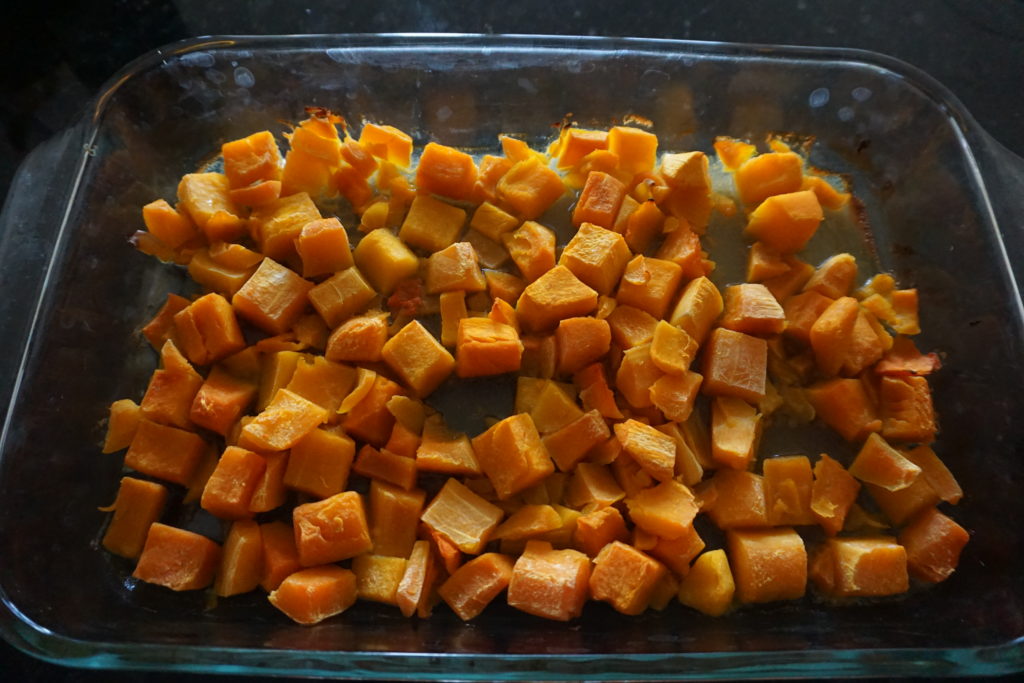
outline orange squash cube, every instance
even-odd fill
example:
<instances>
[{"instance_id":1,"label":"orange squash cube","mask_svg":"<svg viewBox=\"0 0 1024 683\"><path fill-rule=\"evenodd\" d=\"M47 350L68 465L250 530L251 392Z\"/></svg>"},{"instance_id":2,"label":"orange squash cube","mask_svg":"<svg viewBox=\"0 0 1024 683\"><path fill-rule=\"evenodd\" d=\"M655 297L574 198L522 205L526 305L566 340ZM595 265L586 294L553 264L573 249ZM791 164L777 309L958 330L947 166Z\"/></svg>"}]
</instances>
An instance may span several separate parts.
<instances>
[{"instance_id":1,"label":"orange squash cube","mask_svg":"<svg viewBox=\"0 0 1024 683\"><path fill-rule=\"evenodd\" d=\"M421 398L433 392L448 376L455 368L455 359L426 329L419 321L414 320L408 323L383 346L382 358L416 395Z\"/></svg>"},{"instance_id":2,"label":"orange squash cube","mask_svg":"<svg viewBox=\"0 0 1024 683\"><path fill-rule=\"evenodd\" d=\"M773 526L794 526L814 524L815 520L811 508L813 481L813 475L810 463L806 456L784 456L771 458L763 462L763 479L768 520Z\"/></svg>"},{"instance_id":3,"label":"orange squash cube","mask_svg":"<svg viewBox=\"0 0 1024 683\"><path fill-rule=\"evenodd\" d=\"M527 542L524 552L516 561L508 588L508 605L533 615L559 621L568 621L579 616L588 597L591 563L587 556L575 550L555 550L548 542L533 540Z\"/></svg>"},{"instance_id":4,"label":"orange squash cube","mask_svg":"<svg viewBox=\"0 0 1024 683\"><path fill-rule=\"evenodd\" d=\"M698 507L693 493L688 487L673 479L668 479L650 488L646 488L627 498L626 503L630 518L638 528L665 539L676 539L689 535L692 529L693 521L698 511Z\"/></svg>"},{"instance_id":5,"label":"orange squash cube","mask_svg":"<svg viewBox=\"0 0 1024 683\"><path fill-rule=\"evenodd\" d=\"M183 245L198 238L201 234L191 220L188 215L175 209L165 199L159 199L144 206L142 210L143 219L147 230L170 249L178 249Z\"/></svg>"},{"instance_id":6,"label":"orange squash cube","mask_svg":"<svg viewBox=\"0 0 1024 683\"><path fill-rule=\"evenodd\" d=\"M453 148L430 142L423 149L416 172L415 184L420 193L435 194L454 199L463 200L471 198L477 177L477 167L471 156Z\"/></svg>"},{"instance_id":7,"label":"orange squash cube","mask_svg":"<svg viewBox=\"0 0 1024 683\"><path fill-rule=\"evenodd\" d=\"M431 255L427 261L426 278L426 290L429 295L459 290L469 292L482 291L486 289L486 281L478 263L477 253L469 242L457 242Z\"/></svg>"},{"instance_id":8,"label":"orange squash cube","mask_svg":"<svg viewBox=\"0 0 1024 683\"><path fill-rule=\"evenodd\" d=\"M653 171L657 158L657 137L653 134L637 128L622 126L614 126L608 132L608 151L618 156L619 169L625 174L632 175Z\"/></svg>"},{"instance_id":9,"label":"orange squash cube","mask_svg":"<svg viewBox=\"0 0 1024 683\"><path fill-rule=\"evenodd\" d=\"M574 533L574 539L579 549L585 552L591 557L597 556L605 546L615 541L626 542L629 538L629 533L621 514L617 508L609 506L600 508L583 515L578 519Z\"/></svg>"},{"instance_id":10,"label":"orange squash cube","mask_svg":"<svg viewBox=\"0 0 1024 683\"><path fill-rule=\"evenodd\" d=\"M745 470L727 469L716 470L710 481L713 495L703 510L720 529L769 527L763 477Z\"/></svg>"},{"instance_id":11,"label":"orange squash cube","mask_svg":"<svg viewBox=\"0 0 1024 683\"><path fill-rule=\"evenodd\" d=\"M684 330L700 344L703 344L713 325L724 309L724 303L721 294L715 285L706 276L701 276L687 283L679 300L668 319L670 323Z\"/></svg>"},{"instance_id":12,"label":"orange squash cube","mask_svg":"<svg viewBox=\"0 0 1024 683\"><path fill-rule=\"evenodd\" d=\"M416 275L419 269L419 261L415 254L389 229L381 228L370 232L361 239L354 252L353 258L359 273L363 274L375 290L384 295L391 294L400 282Z\"/></svg>"},{"instance_id":13,"label":"orange squash cube","mask_svg":"<svg viewBox=\"0 0 1024 683\"><path fill-rule=\"evenodd\" d=\"M613 541L602 549L594 559L594 566L589 579L590 592L593 599L608 602L617 611L629 615L638 615L647 609L657 584L667 573L665 566L653 558L637 549L620 541Z\"/></svg>"},{"instance_id":14,"label":"orange squash cube","mask_svg":"<svg viewBox=\"0 0 1024 683\"><path fill-rule=\"evenodd\" d=\"M339 272L308 290L308 299L329 327L334 328L352 316L364 312L377 294L355 266Z\"/></svg>"},{"instance_id":15,"label":"orange squash cube","mask_svg":"<svg viewBox=\"0 0 1024 683\"><path fill-rule=\"evenodd\" d=\"M456 242L466 220L466 211L426 195L418 195L413 201L399 231L399 238L408 245L432 253L440 250Z\"/></svg>"},{"instance_id":16,"label":"orange squash cube","mask_svg":"<svg viewBox=\"0 0 1024 683\"><path fill-rule=\"evenodd\" d=\"M793 529L784 527L770 530L749 530L731 529L727 532L727 547L738 599L743 603L760 603L798 599L805 595L808 570L807 553L802 539Z\"/></svg>"},{"instance_id":17,"label":"orange squash cube","mask_svg":"<svg viewBox=\"0 0 1024 683\"><path fill-rule=\"evenodd\" d=\"M388 337L388 329L386 317L381 315L367 315L350 318L335 329L328 338L325 355L328 360L336 362L371 363L381 360L381 352Z\"/></svg>"},{"instance_id":18,"label":"orange squash cube","mask_svg":"<svg viewBox=\"0 0 1024 683\"><path fill-rule=\"evenodd\" d=\"M555 264L555 250L556 240L554 232L546 227L534 221L526 221L517 229L502 236L502 241L512 260L527 282L532 282L553 268Z\"/></svg>"},{"instance_id":19,"label":"orange squash cube","mask_svg":"<svg viewBox=\"0 0 1024 683\"><path fill-rule=\"evenodd\" d=\"M805 390L807 398L820 418L848 441L859 441L865 439L870 433L879 431L883 425L878 416L876 408L860 379L836 378L812 385Z\"/></svg>"},{"instance_id":20,"label":"orange squash cube","mask_svg":"<svg viewBox=\"0 0 1024 683\"><path fill-rule=\"evenodd\" d=\"M682 271L680 266L672 262L638 255L626 265L616 297L619 304L632 306L640 309L659 319L664 317L682 279Z\"/></svg>"},{"instance_id":21,"label":"orange squash cube","mask_svg":"<svg viewBox=\"0 0 1024 683\"><path fill-rule=\"evenodd\" d=\"M438 592L441 597L463 621L471 620L480 614L484 609L489 604L509 586L513 572L513 561L507 556L496 553L485 553L461 566L439 587Z\"/></svg>"},{"instance_id":22,"label":"orange squash cube","mask_svg":"<svg viewBox=\"0 0 1024 683\"><path fill-rule=\"evenodd\" d=\"M496 194L499 201L524 219L531 220L538 217L560 198L565 191L565 187L560 176L546 164L546 160L534 156L517 162L497 181Z\"/></svg>"},{"instance_id":23,"label":"orange squash cube","mask_svg":"<svg viewBox=\"0 0 1024 683\"><path fill-rule=\"evenodd\" d=\"M172 427L158 424L144 419L139 424L136 433L129 446L124 461L125 467L150 476L183 485L189 485L199 465L207 446L205 441L195 433Z\"/></svg>"},{"instance_id":24,"label":"orange squash cube","mask_svg":"<svg viewBox=\"0 0 1024 683\"><path fill-rule=\"evenodd\" d=\"M307 568L296 572L282 581L278 588L268 595L268 601L298 624L312 625L343 612L356 602L357 595L355 574L351 570L332 565Z\"/></svg>"},{"instance_id":25,"label":"orange squash cube","mask_svg":"<svg viewBox=\"0 0 1024 683\"><path fill-rule=\"evenodd\" d=\"M419 489L405 490L376 479L370 482L370 535L373 542L374 554L407 558L412 551L421 514L423 512L426 493Z\"/></svg>"},{"instance_id":26,"label":"orange squash cube","mask_svg":"<svg viewBox=\"0 0 1024 683\"><path fill-rule=\"evenodd\" d=\"M611 435L606 422L598 411L590 410L575 420L555 431L543 437L543 444L560 471L569 472L586 456L590 449L607 440Z\"/></svg>"},{"instance_id":27,"label":"orange squash cube","mask_svg":"<svg viewBox=\"0 0 1024 683\"><path fill-rule=\"evenodd\" d=\"M396 419L387 408L389 399L404 392L398 384L385 377L376 375L369 384L369 388L360 400L347 413L343 426L347 434L355 438L366 442L376 447L382 447L390 437Z\"/></svg>"},{"instance_id":28,"label":"orange squash cube","mask_svg":"<svg viewBox=\"0 0 1024 683\"><path fill-rule=\"evenodd\" d=\"M681 603L710 616L720 616L730 609L735 593L735 584L727 555L723 549L716 549L701 554L694 563L691 569L680 582L678 598Z\"/></svg>"},{"instance_id":29,"label":"orange squash cube","mask_svg":"<svg viewBox=\"0 0 1024 683\"><path fill-rule=\"evenodd\" d=\"M409 167L413 145L412 137L391 125L380 125L372 123L366 123L362 128L358 142L367 148L375 156L402 167Z\"/></svg>"},{"instance_id":30,"label":"orange squash cube","mask_svg":"<svg viewBox=\"0 0 1024 683\"><path fill-rule=\"evenodd\" d=\"M686 331L662 320L657 322L651 342L650 356L653 362L662 372L678 375L686 374L698 350L698 343Z\"/></svg>"},{"instance_id":31,"label":"orange squash cube","mask_svg":"<svg viewBox=\"0 0 1024 683\"><path fill-rule=\"evenodd\" d=\"M341 561L369 551L372 547L363 501L359 494L353 491L346 491L320 501L298 505L293 512L293 521L296 547L300 564L305 567Z\"/></svg>"},{"instance_id":32,"label":"orange squash cube","mask_svg":"<svg viewBox=\"0 0 1024 683\"><path fill-rule=\"evenodd\" d=\"M764 397L766 388L767 356L767 342L763 339L723 328L716 328L712 333L704 351L703 388L704 393L716 396L729 396L755 403Z\"/></svg>"},{"instance_id":33,"label":"orange squash cube","mask_svg":"<svg viewBox=\"0 0 1024 683\"><path fill-rule=\"evenodd\" d=\"M252 496L266 468L266 460L258 454L235 446L228 446L221 455L216 467L204 487L201 502L201 507L219 518L234 520L246 518L251 515L250 504Z\"/></svg>"},{"instance_id":34,"label":"orange squash cube","mask_svg":"<svg viewBox=\"0 0 1024 683\"><path fill-rule=\"evenodd\" d=\"M233 309L224 297L215 293L210 293L195 300L188 306L174 315L175 338L180 344L181 351L196 365L205 365L222 359L243 349L246 344Z\"/></svg>"},{"instance_id":35,"label":"orange squash cube","mask_svg":"<svg viewBox=\"0 0 1024 683\"><path fill-rule=\"evenodd\" d=\"M625 452L656 480L666 481L674 477L676 447L675 441L669 436L648 425L631 419L614 425L614 431Z\"/></svg>"},{"instance_id":36,"label":"orange squash cube","mask_svg":"<svg viewBox=\"0 0 1024 683\"><path fill-rule=\"evenodd\" d=\"M664 374L653 361L650 352L650 343L628 349L624 352L617 370L615 382L620 394L630 406L636 409L644 409L654 405L652 393L652 387Z\"/></svg>"},{"instance_id":37,"label":"orange squash cube","mask_svg":"<svg viewBox=\"0 0 1024 683\"><path fill-rule=\"evenodd\" d=\"M868 437L849 468L849 473L861 481L878 486L890 491L896 491L907 488L921 475L921 469L898 451L890 446L883 437L876 433L872 433Z\"/></svg>"},{"instance_id":38,"label":"orange squash cube","mask_svg":"<svg viewBox=\"0 0 1024 683\"><path fill-rule=\"evenodd\" d=\"M211 584L220 560L221 548L216 542L196 533L155 522L149 528L145 544L132 576L145 582L166 587L174 591L197 590L205 588Z\"/></svg>"},{"instance_id":39,"label":"orange squash cube","mask_svg":"<svg viewBox=\"0 0 1024 683\"><path fill-rule=\"evenodd\" d=\"M586 182L580 195L573 212L572 221L574 225L592 224L596 227L611 230L623 199L627 191L626 185L621 181L610 174L599 171L591 171L587 176Z\"/></svg>"},{"instance_id":40,"label":"orange squash cube","mask_svg":"<svg viewBox=\"0 0 1024 683\"><path fill-rule=\"evenodd\" d=\"M799 191L803 183L803 161L797 154L790 152L773 152L749 158L736 169L734 178L741 200L748 206L755 206L771 196Z\"/></svg>"},{"instance_id":41,"label":"orange squash cube","mask_svg":"<svg viewBox=\"0 0 1024 683\"><path fill-rule=\"evenodd\" d=\"M862 537L858 538L830 538L818 552L811 562L811 577L818 589L829 596L838 597L873 597L893 595L906 592L909 587L906 550L891 537Z\"/></svg>"},{"instance_id":42,"label":"orange squash cube","mask_svg":"<svg viewBox=\"0 0 1024 683\"><path fill-rule=\"evenodd\" d=\"M471 377L502 374L519 370L522 361L523 345L514 327L485 318L464 317L459 322L456 343L456 354L455 369L459 377Z\"/></svg>"},{"instance_id":43,"label":"orange squash cube","mask_svg":"<svg viewBox=\"0 0 1024 683\"><path fill-rule=\"evenodd\" d=\"M552 329L562 319L577 316L583 316L593 311L597 304L597 292L582 282L565 266L557 265L527 286L517 302L516 311L521 324L526 331L539 332Z\"/></svg>"},{"instance_id":44,"label":"orange squash cube","mask_svg":"<svg viewBox=\"0 0 1024 683\"><path fill-rule=\"evenodd\" d=\"M557 373L561 375L573 374L588 365L603 358L610 348L611 334L607 321L589 317L576 317L560 320L555 335L557 355Z\"/></svg>"},{"instance_id":45,"label":"orange squash cube","mask_svg":"<svg viewBox=\"0 0 1024 683\"><path fill-rule=\"evenodd\" d=\"M329 416L325 409L287 389L280 389L265 409L242 428L239 444L244 447L267 451L282 451L291 447L311 431L327 420Z\"/></svg>"},{"instance_id":46,"label":"orange squash cube","mask_svg":"<svg viewBox=\"0 0 1024 683\"><path fill-rule=\"evenodd\" d=\"M492 240L500 243L503 235L513 230L520 224L520 220L493 204L485 201L478 206L470 220L470 227Z\"/></svg>"},{"instance_id":47,"label":"orange squash cube","mask_svg":"<svg viewBox=\"0 0 1024 683\"><path fill-rule=\"evenodd\" d=\"M294 444L289 455L283 480L286 487L320 499L327 498L343 491L347 484L351 467L355 452L355 445L352 439L339 430L331 429L314 429Z\"/></svg>"},{"instance_id":48,"label":"orange squash cube","mask_svg":"<svg viewBox=\"0 0 1024 683\"><path fill-rule=\"evenodd\" d=\"M329 275L352 266L354 262L346 231L344 227L336 217L312 221L304 226L296 240L296 249L302 262L302 277L307 278Z\"/></svg>"},{"instance_id":49,"label":"orange squash cube","mask_svg":"<svg viewBox=\"0 0 1024 683\"><path fill-rule=\"evenodd\" d=\"M137 558L142 551L151 525L158 520L165 506L168 493L166 488L159 484L130 477L122 477L115 501L109 508L103 508L104 511L113 510L113 515L102 540L103 547L114 554L128 558Z\"/></svg>"},{"instance_id":50,"label":"orange squash cube","mask_svg":"<svg viewBox=\"0 0 1024 683\"><path fill-rule=\"evenodd\" d=\"M473 449L481 468L492 484L499 499L504 500L540 482L554 471L555 467L541 439L533 420L528 413L521 413L502 420L472 440Z\"/></svg>"},{"instance_id":51,"label":"orange squash cube","mask_svg":"<svg viewBox=\"0 0 1024 683\"><path fill-rule=\"evenodd\" d=\"M310 301L306 298L314 284L300 277L297 273L269 258L265 258L255 272L235 294L232 299L232 304L237 312L248 321L271 334L280 334L290 329L306 309Z\"/></svg>"},{"instance_id":52,"label":"orange squash cube","mask_svg":"<svg viewBox=\"0 0 1024 683\"><path fill-rule=\"evenodd\" d=\"M785 194L778 194L767 198L751 213L745 232L749 236L782 253L787 254L800 251L815 233L823 218L822 210L815 194L811 191L804 190Z\"/></svg>"},{"instance_id":53,"label":"orange squash cube","mask_svg":"<svg viewBox=\"0 0 1024 683\"><path fill-rule=\"evenodd\" d=\"M220 565L214 583L214 593L221 598L253 591L259 584L263 570L263 545L260 525L252 520L239 520L232 523L222 549Z\"/></svg>"},{"instance_id":54,"label":"orange squash cube","mask_svg":"<svg viewBox=\"0 0 1024 683\"><path fill-rule=\"evenodd\" d=\"M482 472L468 436L464 433L450 431L439 414L427 418L424 424L421 442L415 454L417 468L422 471L445 473L451 475L462 475L479 476Z\"/></svg>"},{"instance_id":55,"label":"orange squash cube","mask_svg":"<svg viewBox=\"0 0 1024 683\"><path fill-rule=\"evenodd\" d=\"M782 307L771 293L763 284L748 283L726 287L724 311L720 322L720 326L736 331L757 336L772 336L782 332L786 324L786 316Z\"/></svg>"},{"instance_id":56,"label":"orange squash cube","mask_svg":"<svg viewBox=\"0 0 1024 683\"><path fill-rule=\"evenodd\" d=\"M245 229L241 211L237 208L229 196L230 187L228 177L220 173L191 173L183 176L178 186L177 192L180 210L187 214L195 225L201 229L209 241L232 241L241 235Z\"/></svg>"},{"instance_id":57,"label":"orange squash cube","mask_svg":"<svg viewBox=\"0 0 1024 683\"><path fill-rule=\"evenodd\" d=\"M881 433L887 440L901 442L931 443L935 438L937 428L928 380L924 377L909 376L907 377L882 377L879 390L879 411L882 419Z\"/></svg>"},{"instance_id":58,"label":"orange squash cube","mask_svg":"<svg viewBox=\"0 0 1024 683\"><path fill-rule=\"evenodd\" d=\"M963 548L969 540L969 533L954 521L931 506L916 514L899 535L899 542L906 550L908 567L911 574L921 580L932 583L944 581L955 571Z\"/></svg>"},{"instance_id":59,"label":"orange squash cube","mask_svg":"<svg viewBox=\"0 0 1024 683\"><path fill-rule=\"evenodd\" d=\"M858 481L837 461L823 453L813 469L814 478L811 495L811 513L828 535L835 535L843 528L846 517L857 497L861 487Z\"/></svg>"},{"instance_id":60,"label":"orange squash cube","mask_svg":"<svg viewBox=\"0 0 1024 683\"><path fill-rule=\"evenodd\" d=\"M463 552L476 555L482 550L499 524L503 516L502 510L475 493L454 478L449 478L438 493L423 512L421 519L427 526L444 536Z\"/></svg>"},{"instance_id":61,"label":"orange squash cube","mask_svg":"<svg viewBox=\"0 0 1024 683\"><path fill-rule=\"evenodd\" d=\"M619 281L630 259L631 253L622 235L590 222L584 222L563 250L558 263L566 267L583 282L603 295L610 295Z\"/></svg>"},{"instance_id":62,"label":"orange squash cube","mask_svg":"<svg viewBox=\"0 0 1024 683\"><path fill-rule=\"evenodd\" d=\"M755 457L762 430L761 416L755 407L743 400L729 396L716 396L712 403L711 440L711 451L713 459L719 464L737 470L746 470Z\"/></svg>"},{"instance_id":63,"label":"orange squash cube","mask_svg":"<svg viewBox=\"0 0 1024 683\"><path fill-rule=\"evenodd\" d=\"M254 208L249 220L249 229L259 247L259 251L267 257L276 261L290 263L296 257L295 240L300 237L302 229L310 222L321 219L320 211L306 192L298 192Z\"/></svg>"},{"instance_id":64,"label":"orange squash cube","mask_svg":"<svg viewBox=\"0 0 1024 683\"><path fill-rule=\"evenodd\" d=\"M855 258L850 253L840 253L830 257L821 264L803 287L804 292L815 291L827 297L834 299L849 295L857 278L857 266Z\"/></svg>"},{"instance_id":65,"label":"orange squash cube","mask_svg":"<svg viewBox=\"0 0 1024 683\"><path fill-rule=\"evenodd\" d=\"M367 600L397 606L396 594L407 567L407 559L403 557L396 557L373 554L363 554L353 559L351 567L356 577L357 597L362 600Z\"/></svg>"}]
</instances>

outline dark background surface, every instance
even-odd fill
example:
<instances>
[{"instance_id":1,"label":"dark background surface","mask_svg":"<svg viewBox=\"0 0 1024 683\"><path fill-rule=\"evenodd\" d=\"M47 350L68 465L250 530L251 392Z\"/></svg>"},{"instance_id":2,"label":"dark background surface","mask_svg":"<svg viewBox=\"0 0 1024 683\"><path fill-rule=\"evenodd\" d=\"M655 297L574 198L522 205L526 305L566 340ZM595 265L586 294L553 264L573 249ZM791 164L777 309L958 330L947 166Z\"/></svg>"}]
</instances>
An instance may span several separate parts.
<instances>
[{"instance_id":1,"label":"dark background surface","mask_svg":"<svg viewBox=\"0 0 1024 683\"><path fill-rule=\"evenodd\" d=\"M838 1L829 3L725 0L641 2L637 0L524 0L494 3L315 0L289 4L273 0L226 1L210 0L127 0L59 5L29 1L6 7L0 42L0 197L4 197L20 162L30 150L78 118L102 85L126 63L154 48L187 37L216 34L436 32L533 33L643 37L860 48L886 53L920 67L948 87L998 141L1024 157L1024 0L922 0L902 3L889 0ZM36 661L0 642L0 681L182 681L225 680L220 677L71 670Z\"/></svg>"}]
</instances>

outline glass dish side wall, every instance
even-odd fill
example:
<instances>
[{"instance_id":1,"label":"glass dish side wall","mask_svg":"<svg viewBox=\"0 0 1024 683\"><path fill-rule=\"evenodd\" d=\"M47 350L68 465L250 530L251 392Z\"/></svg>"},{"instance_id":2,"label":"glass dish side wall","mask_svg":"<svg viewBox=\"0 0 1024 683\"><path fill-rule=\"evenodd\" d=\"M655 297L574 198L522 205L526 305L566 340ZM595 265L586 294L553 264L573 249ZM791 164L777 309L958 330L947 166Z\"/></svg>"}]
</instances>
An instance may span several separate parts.
<instances>
[{"instance_id":1,"label":"glass dish side wall","mask_svg":"<svg viewBox=\"0 0 1024 683\"><path fill-rule=\"evenodd\" d=\"M915 658L956 667L956 651L1003 645L1024 634L1024 608L1019 583L1021 502L1014 492L1022 478L1020 408L1021 354L1019 304L956 121L947 106L891 71L856 61L807 53L651 42L484 39L393 39L240 40L193 47L131 72L101 103L94 149L74 203L24 371L26 379L11 409L0 469L0 588L26 621L12 627L33 636L54 658L89 657L99 651L118 651L108 665L149 659L164 666L184 655L190 667L217 669L226 656L208 648L244 648L229 660L245 666L268 661L268 650L322 651L301 665L313 672L343 671L359 665L347 653L380 653L378 675L412 674L419 659L400 654L499 655L479 660L483 671L547 666L551 674L636 672L642 658L620 668L583 665L570 656L699 655L680 675L742 674L755 652L766 666L793 673L847 662L846 673L871 672L871 666L914 665ZM303 116L302 106L328 106L358 125L360 118L395 124L417 137L463 147L492 148L498 132L519 133L535 145L555 135L553 125L570 111L581 125L609 126L626 113L650 118L664 149L709 149L714 134L760 139L770 132L810 132L817 138L811 163L848 174L868 216L877 264L922 293L923 346L944 351L946 365L933 384L943 429L939 449L969 496L953 514L973 535L958 573L947 583L896 602L836 608L808 599L795 605L744 609L724 619L709 620L678 607L632 620L594 603L575 628L544 623L507 609L494 609L468 627L443 610L426 622L409 622L390 610L364 605L314 630L287 624L256 596L231 600L204 612L202 595L175 595L126 580L131 568L94 548L104 506L114 497L122 459L98 453L106 407L115 398L140 396L156 358L135 330L186 278L134 251L125 240L139 225L139 207L156 197L172 198L179 176L208 160L224 141ZM877 659L851 664L842 652L878 649ZM444 664L465 671L466 660ZM667 671L651 661L647 671Z\"/></svg>"}]
</instances>

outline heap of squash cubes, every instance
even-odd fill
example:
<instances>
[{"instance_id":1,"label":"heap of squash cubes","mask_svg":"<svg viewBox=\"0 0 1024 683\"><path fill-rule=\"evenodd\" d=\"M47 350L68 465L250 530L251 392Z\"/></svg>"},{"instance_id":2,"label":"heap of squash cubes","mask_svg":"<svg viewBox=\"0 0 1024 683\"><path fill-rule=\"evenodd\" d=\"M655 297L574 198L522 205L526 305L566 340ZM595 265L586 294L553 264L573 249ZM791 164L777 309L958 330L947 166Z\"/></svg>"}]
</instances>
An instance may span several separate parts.
<instances>
[{"instance_id":1,"label":"heap of squash cubes","mask_svg":"<svg viewBox=\"0 0 1024 683\"><path fill-rule=\"evenodd\" d=\"M719 162L732 177L739 202L713 191L704 152L657 154L657 137L637 126L588 131L567 125L545 153L502 135L502 155L479 158L431 141L410 170L414 142L401 130L368 122L354 139L340 119L320 109L290 132L286 157L267 130L223 145L223 172L188 173L180 180L176 207L161 199L145 206L136 248L182 266L207 293L190 300L173 293L143 332L162 358L139 405L125 398L112 404L104 452L126 449L123 478L102 543L108 551L136 561L134 577L178 591L212 588L219 597L264 590L272 604L298 623L312 624L345 610L361 598L425 617L442 600L462 619L472 619L503 593L513 608L553 620L576 619L591 598L631 616L678 601L714 616L741 604L798 599L811 581L828 598L887 596L907 591L911 578L938 583L953 573L968 533L936 507L963 494L931 447L937 431L927 376L940 364L910 341L918 329L917 293L880 274L858 289L857 263L841 253L815 267L798 256L828 211L841 211L848 199L778 139L765 154L743 141L720 138L714 143ZM455 432L429 402L441 383L518 372L514 415L498 415L480 435ZM760 432L773 419L808 423L816 416L848 441L855 456L758 456ZM748 281L718 289L701 240L714 210L729 215L747 212ZM223 543L159 521L170 499L195 504L225 522ZM317 202L341 194L356 211L358 227L322 214ZM569 224L575 229L565 245L545 222Z\"/></svg>"}]
</instances>

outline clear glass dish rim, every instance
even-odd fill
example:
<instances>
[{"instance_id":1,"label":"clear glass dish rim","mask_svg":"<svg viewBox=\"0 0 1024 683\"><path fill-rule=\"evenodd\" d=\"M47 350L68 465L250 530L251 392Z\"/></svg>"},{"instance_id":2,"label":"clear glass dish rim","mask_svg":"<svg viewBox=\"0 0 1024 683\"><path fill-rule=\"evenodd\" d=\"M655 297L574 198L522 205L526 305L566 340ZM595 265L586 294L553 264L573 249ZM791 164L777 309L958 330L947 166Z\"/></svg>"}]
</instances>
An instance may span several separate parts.
<instances>
[{"instance_id":1,"label":"clear glass dish rim","mask_svg":"<svg viewBox=\"0 0 1024 683\"><path fill-rule=\"evenodd\" d=\"M21 612L0 585L0 635L18 650L51 663L81 668L360 678L408 678L530 680L541 674L548 680L599 679L680 679L790 677L833 675L859 676L1001 674L1024 670L1024 636L1000 644L969 648L923 648L680 653L600 654L503 654L261 649L90 641L67 637L38 625ZM982 128L952 92L924 71L897 58L864 49L665 39L586 36L450 33L381 33L377 34L213 35L180 40L153 50L128 63L101 88L77 125L83 128L83 150L69 184L61 225L45 272L0 435L0 458L11 412L18 398L23 369L60 244L65 241L70 215L110 98L123 84L171 56L220 49L420 49L424 51L500 49L531 50L568 49L591 53L614 52L689 55L699 58L744 58L779 61L790 60L872 68L893 75L934 103L954 126L988 224L995 225L995 217L972 143L986 136ZM999 231L995 229L1007 273L1013 274Z\"/></svg>"}]
</instances>

